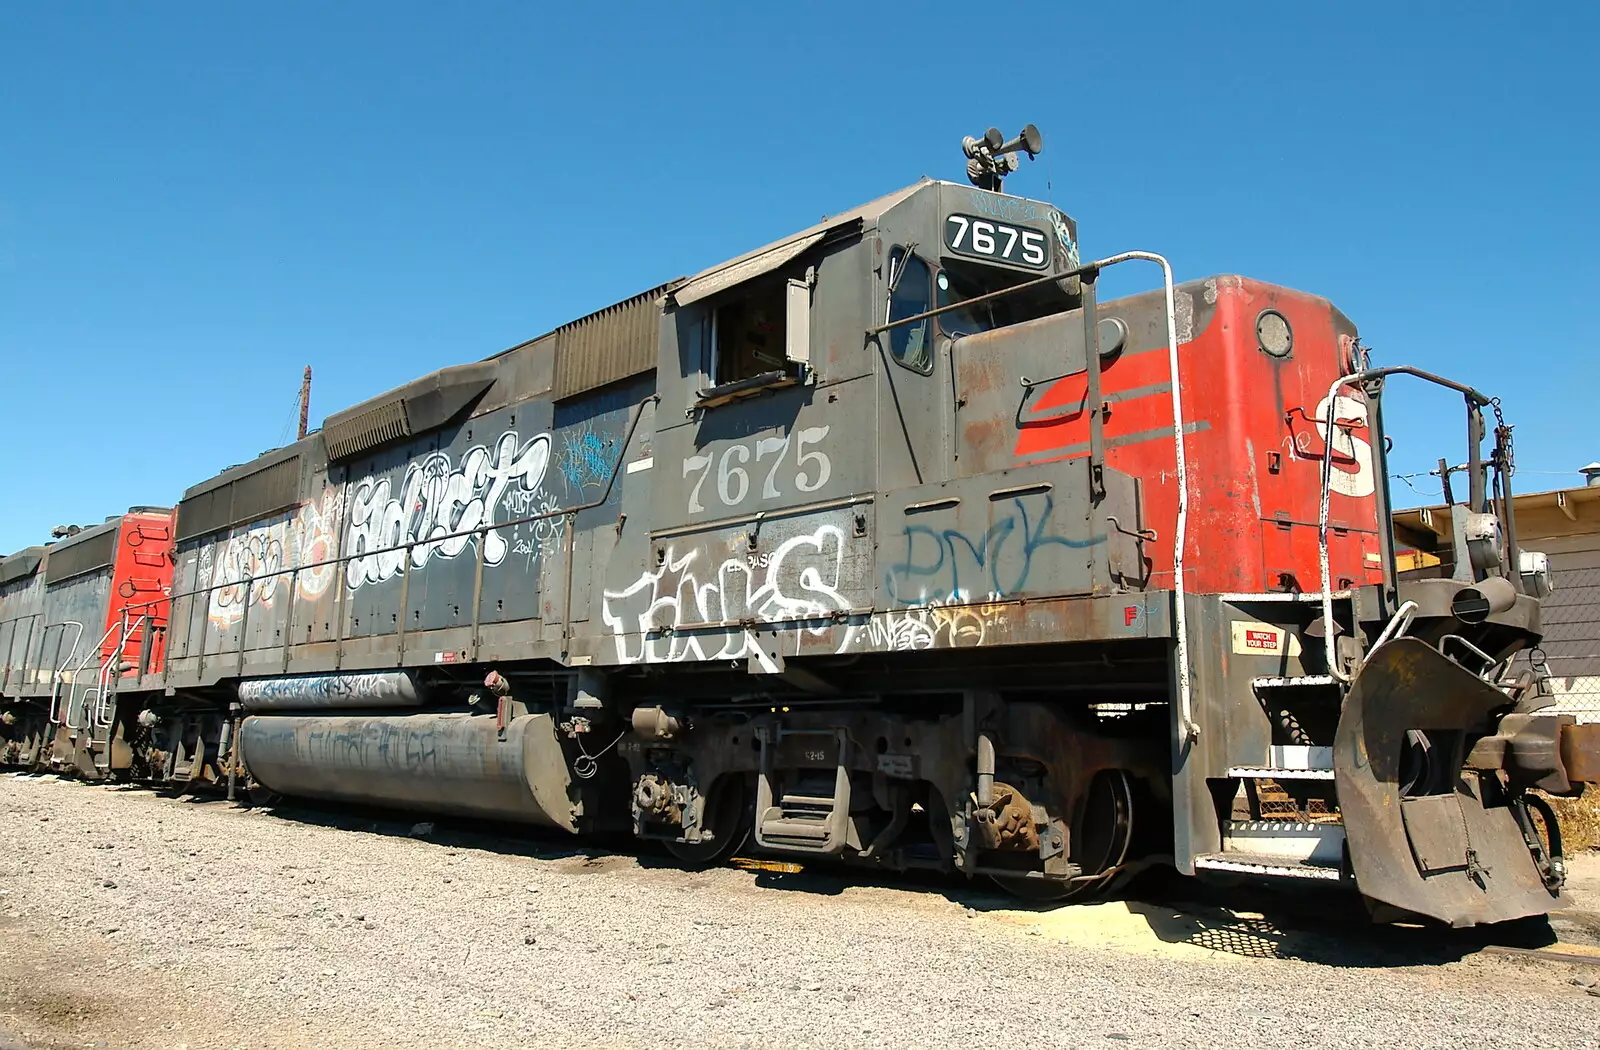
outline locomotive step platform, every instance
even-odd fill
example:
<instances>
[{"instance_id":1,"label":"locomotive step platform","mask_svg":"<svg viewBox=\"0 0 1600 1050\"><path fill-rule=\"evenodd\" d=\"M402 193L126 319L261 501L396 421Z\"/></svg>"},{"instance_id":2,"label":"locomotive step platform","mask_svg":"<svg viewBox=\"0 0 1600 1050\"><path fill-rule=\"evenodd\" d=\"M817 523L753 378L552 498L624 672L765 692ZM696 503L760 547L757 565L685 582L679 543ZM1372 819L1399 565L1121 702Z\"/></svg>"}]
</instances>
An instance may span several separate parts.
<instances>
[{"instance_id":1,"label":"locomotive step platform","mask_svg":"<svg viewBox=\"0 0 1600 1050\"><path fill-rule=\"evenodd\" d=\"M1194 857L1194 866L1197 871L1215 871L1260 876L1337 882L1345 878L1340 867L1312 864L1296 864L1274 857L1228 852L1220 854L1205 854Z\"/></svg>"},{"instance_id":2,"label":"locomotive step platform","mask_svg":"<svg viewBox=\"0 0 1600 1050\"><path fill-rule=\"evenodd\" d=\"M1254 689L1274 688L1317 687L1334 685L1335 681L1332 675L1318 674L1316 675L1281 676L1259 676L1252 679L1251 684Z\"/></svg>"},{"instance_id":3,"label":"locomotive step platform","mask_svg":"<svg viewBox=\"0 0 1600 1050\"><path fill-rule=\"evenodd\" d=\"M1222 852L1197 855L1194 860L1196 869L1275 877L1335 881L1341 880L1346 838L1343 825L1293 820L1230 820L1223 824L1223 848Z\"/></svg>"},{"instance_id":4,"label":"locomotive step platform","mask_svg":"<svg viewBox=\"0 0 1600 1050\"><path fill-rule=\"evenodd\" d=\"M1227 771L1230 777L1245 779L1297 780L1334 780L1332 748L1327 746L1301 745L1273 745L1270 749L1268 766L1233 766Z\"/></svg>"}]
</instances>

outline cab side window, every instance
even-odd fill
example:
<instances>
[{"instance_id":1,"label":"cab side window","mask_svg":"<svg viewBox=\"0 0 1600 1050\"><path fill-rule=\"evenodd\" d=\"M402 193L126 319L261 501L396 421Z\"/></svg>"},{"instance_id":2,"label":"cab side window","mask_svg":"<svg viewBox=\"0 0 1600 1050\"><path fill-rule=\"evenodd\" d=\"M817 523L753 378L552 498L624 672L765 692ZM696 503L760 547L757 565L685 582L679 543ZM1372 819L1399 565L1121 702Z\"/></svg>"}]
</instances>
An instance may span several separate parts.
<instances>
[{"instance_id":1,"label":"cab side window","mask_svg":"<svg viewBox=\"0 0 1600 1050\"><path fill-rule=\"evenodd\" d=\"M890 252L888 281L890 289L887 323L924 313L931 309L931 271L925 260L897 245ZM889 330L891 355L897 363L925 375L931 373L933 364L931 318L925 319Z\"/></svg>"},{"instance_id":2,"label":"cab side window","mask_svg":"<svg viewBox=\"0 0 1600 1050\"><path fill-rule=\"evenodd\" d=\"M716 386L737 382L786 368L785 289L781 281L753 282L745 293L718 307L715 313L712 382Z\"/></svg>"}]
</instances>

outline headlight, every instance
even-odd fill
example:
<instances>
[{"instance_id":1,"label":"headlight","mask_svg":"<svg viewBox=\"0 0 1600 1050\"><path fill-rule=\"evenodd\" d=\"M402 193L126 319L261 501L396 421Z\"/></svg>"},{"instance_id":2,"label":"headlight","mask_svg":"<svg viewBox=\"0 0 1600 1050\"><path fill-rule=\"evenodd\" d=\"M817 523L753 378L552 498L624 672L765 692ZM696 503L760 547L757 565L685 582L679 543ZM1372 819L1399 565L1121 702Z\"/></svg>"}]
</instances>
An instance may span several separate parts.
<instances>
[{"instance_id":1,"label":"headlight","mask_svg":"<svg viewBox=\"0 0 1600 1050\"><path fill-rule=\"evenodd\" d=\"M1462 528L1471 564L1478 572L1498 571L1503 553L1503 542L1500 522L1493 513L1459 512L1465 514Z\"/></svg>"},{"instance_id":2,"label":"headlight","mask_svg":"<svg viewBox=\"0 0 1600 1050\"><path fill-rule=\"evenodd\" d=\"M1553 581L1549 567L1548 557L1544 552L1530 551L1520 551L1519 556L1519 570L1524 586L1525 592L1539 598L1549 597L1553 590Z\"/></svg>"}]
</instances>

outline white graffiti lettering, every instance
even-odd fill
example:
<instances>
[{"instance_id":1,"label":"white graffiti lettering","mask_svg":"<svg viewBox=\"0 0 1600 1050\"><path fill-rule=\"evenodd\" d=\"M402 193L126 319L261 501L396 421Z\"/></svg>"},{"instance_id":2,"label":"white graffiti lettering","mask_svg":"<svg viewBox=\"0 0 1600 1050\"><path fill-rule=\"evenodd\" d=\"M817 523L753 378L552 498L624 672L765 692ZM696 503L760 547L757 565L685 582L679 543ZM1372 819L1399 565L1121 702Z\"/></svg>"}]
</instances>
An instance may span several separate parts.
<instances>
[{"instance_id":1,"label":"white graffiti lettering","mask_svg":"<svg viewBox=\"0 0 1600 1050\"><path fill-rule=\"evenodd\" d=\"M290 587L291 571L301 566L312 566L293 574L296 595L303 600L316 601L325 593L337 570L330 562L335 556L334 530L343 505L342 488L327 488L318 501L307 501L292 516L250 527L246 531L205 546L198 552L196 581L211 588L208 601L208 619L219 628L227 628L242 619L246 605L272 606L280 587Z\"/></svg>"},{"instance_id":2,"label":"white graffiti lettering","mask_svg":"<svg viewBox=\"0 0 1600 1050\"><path fill-rule=\"evenodd\" d=\"M491 446L476 446L464 454L457 468L447 452L432 452L409 464L395 496L388 478L366 477L352 487L346 550L352 555L346 574L351 590L395 577L401 570L410 544L412 567L421 568L432 558L453 559L467 549L476 537L483 545L483 563L496 567L506 558L510 544L495 526L499 509L510 512L507 520L527 516L515 508L534 508L550 459L550 437L543 433L521 444L516 431L507 431Z\"/></svg>"},{"instance_id":3,"label":"white graffiti lettering","mask_svg":"<svg viewBox=\"0 0 1600 1050\"><path fill-rule=\"evenodd\" d=\"M782 542L769 553L729 557L713 568L702 549L666 550L659 568L643 574L628 588L604 591L602 619L614 636L619 661L632 663L745 658L759 649L749 631L736 625L751 620L766 623L784 622L797 641L803 632L820 633L828 630L829 623L804 623L852 608L843 590L845 534L832 525ZM696 625L723 625L703 631L692 629Z\"/></svg>"},{"instance_id":4,"label":"white graffiti lettering","mask_svg":"<svg viewBox=\"0 0 1600 1050\"><path fill-rule=\"evenodd\" d=\"M867 623L865 633L872 648L891 651L981 646L987 642L990 631L1000 622L1003 609L999 594L991 594L985 602L967 605L965 596L959 594L944 602L933 601L921 606L878 614Z\"/></svg>"}]
</instances>

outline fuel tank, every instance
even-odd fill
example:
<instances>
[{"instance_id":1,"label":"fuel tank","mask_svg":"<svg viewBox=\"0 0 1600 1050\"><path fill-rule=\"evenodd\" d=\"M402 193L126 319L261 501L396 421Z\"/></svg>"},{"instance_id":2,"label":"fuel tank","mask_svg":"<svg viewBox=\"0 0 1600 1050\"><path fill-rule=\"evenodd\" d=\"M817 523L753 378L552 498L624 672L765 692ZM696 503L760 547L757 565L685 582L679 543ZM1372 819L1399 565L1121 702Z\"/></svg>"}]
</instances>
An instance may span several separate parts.
<instances>
[{"instance_id":1,"label":"fuel tank","mask_svg":"<svg viewBox=\"0 0 1600 1050\"><path fill-rule=\"evenodd\" d=\"M251 776L274 792L292 796L516 822L577 830L578 798L552 718L544 714L523 715L508 722L502 739L493 714L418 713L386 715L251 715L240 728L240 754Z\"/></svg>"}]
</instances>

